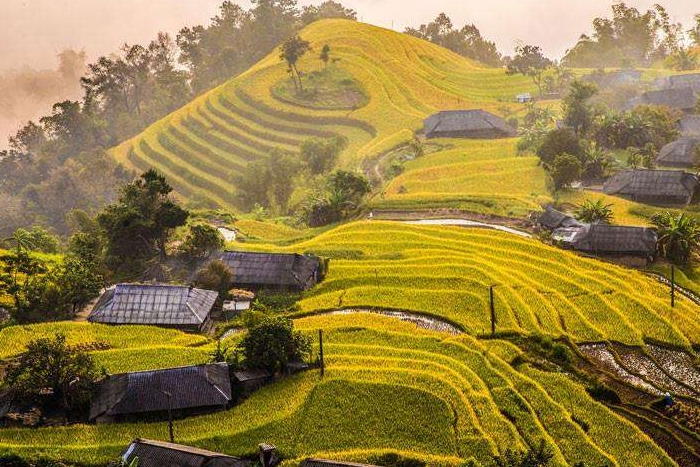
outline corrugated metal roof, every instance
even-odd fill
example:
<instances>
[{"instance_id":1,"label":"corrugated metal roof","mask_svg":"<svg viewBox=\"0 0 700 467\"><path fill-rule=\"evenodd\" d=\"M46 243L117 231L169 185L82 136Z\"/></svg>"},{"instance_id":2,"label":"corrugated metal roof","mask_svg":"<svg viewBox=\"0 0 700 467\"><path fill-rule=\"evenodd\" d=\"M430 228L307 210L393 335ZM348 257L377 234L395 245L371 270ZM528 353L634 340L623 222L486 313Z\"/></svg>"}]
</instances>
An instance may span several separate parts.
<instances>
[{"instance_id":1,"label":"corrugated metal roof","mask_svg":"<svg viewBox=\"0 0 700 467\"><path fill-rule=\"evenodd\" d=\"M111 324L139 324L185 326L202 324L206 319L218 296L218 292L193 288L187 286L156 284L152 285L138 284L118 284L105 292L95 306L88 319L88 321Z\"/></svg>"},{"instance_id":2,"label":"corrugated metal roof","mask_svg":"<svg viewBox=\"0 0 700 467\"><path fill-rule=\"evenodd\" d=\"M100 385L99 393L91 405L90 418L94 419L104 415L119 415L161 411L214 406L225 406L231 399L231 388L228 366L225 362L150 371L127 373L108 376ZM170 397L163 392L170 392Z\"/></svg>"},{"instance_id":3,"label":"corrugated metal roof","mask_svg":"<svg viewBox=\"0 0 700 467\"><path fill-rule=\"evenodd\" d=\"M271 374L265 370L259 369L253 370L242 370L233 372L233 378L238 381L242 382L259 379L263 379L271 377Z\"/></svg>"},{"instance_id":4,"label":"corrugated metal roof","mask_svg":"<svg viewBox=\"0 0 700 467\"><path fill-rule=\"evenodd\" d=\"M554 229L562 227L566 227L581 226L580 222L574 218L574 217L556 210L550 206L546 206L544 212L539 216L538 223L549 229Z\"/></svg>"},{"instance_id":5,"label":"corrugated metal roof","mask_svg":"<svg viewBox=\"0 0 700 467\"><path fill-rule=\"evenodd\" d=\"M691 136L700 137L700 115L689 115L682 118L679 123L679 130L683 136Z\"/></svg>"},{"instance_id":6,"label":"corrugated metal roof","mask_svg":"<svg viewBox=\"0 0 700 467\"><path fill-rule=\"evenodd\" d=\"M686 74L670 76L667 79L667 87L672 88L691 88L697 91L700 91L700 73L689 73L691 74Z\"/></svg>"},{"instance_id":7,"label":"corrugated metal roof","mask_svg":"<svg viewBox=\"0 0 700 467\"><path fill-rule=\"evenodd\" d=\"M248 252L232 251L224 251L220 259L233 271L233 284L272 286L290 286L303 290L314 285L321 264L317 257L310 255Z\"/></svg>"},{"instance_id":8,"label":"corrugated metal roof","mask_svg":"<svg viewBox=\"0 0 700 467\"><path fill-rule=\"evenodd\" d=\"M604 193L609 194L617 194L625 196L652 197L668 197L691 198L698 185L698 180L694 175L678 170L625 170L618 173L606 181L604 185Z\"/></svg>"},{"instance_id":9,"label":"corrugated metal roof","mask_svg":"<svg viewBox=\"0 0 700 467\"><path fill-rule=\"evenodd\" d=\"M463 132L493 130L500 133L504 136L516 136L515 130L507 124L505 120L495 115L480 109L473 109L471 110L457 110L441 111L428 117L424 122L424 128L426 135L433 133Z\"/></svg>"},{"instance_id":10,"label":"corrugated metal roof","mask_svg":"<svg viewBox=\"0 0 700 467\"><path fill-rule=\"evenodd\" d=\"M138 467L246 467L250 464L245 460L219 453L182 445L146 439L135 439L122 454L122 458L127 464L138 457Z\"/></svg>"}]
</instances>

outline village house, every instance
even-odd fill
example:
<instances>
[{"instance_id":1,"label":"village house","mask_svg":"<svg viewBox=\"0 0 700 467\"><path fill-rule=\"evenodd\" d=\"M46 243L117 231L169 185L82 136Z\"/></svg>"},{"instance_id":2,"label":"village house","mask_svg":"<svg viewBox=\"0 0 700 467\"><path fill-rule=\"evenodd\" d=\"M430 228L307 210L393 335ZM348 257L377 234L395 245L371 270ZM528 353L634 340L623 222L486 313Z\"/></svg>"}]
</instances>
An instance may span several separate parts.
<instances>
[{"instance_id":1,"label":"village house","mask_svg":"<svg viewBox=\"0 0 700 467\"><path fill-rule=\"evenodd\" d=\"M699 92L689 87L683 88L672 88L646 92L637 100L633 103L639 104L665 106L674 109L680 110L687 113L692 113L698 100Z\"/></svg>"},{"instance_id":2,"label":"village house","mask_svg":"<svg viewBox=\"0 0 700 467\"><path fill-rule=\"evenodd\" d=\"M643 71L630 69L606 72L602 72L598 71L584 76L585 80L596 83L599 87L604 88L619 86L629 86L637 84L641 81Z\"/></svg>"},{"instance_id":3,"label":"village house","mask_svg":"<svg viewBox=\"0 0 700 467\"><path fill-rule=\"evenodd\" d=\"M542 229L551 230L561 228L580 227L582 224L572 216L556 210L550 206L546 206L543 212L539 216L536 222L537 226Z\"/></svg>"},{"instance_id":4,"label":"village house","mask_svg":"<svg viewBox=\"0 0 700 467\"><path fill-rule=\"evenodd\" d=\"M219 453L182 445L160 441L145 439L135 439L125 450L120 457L126 466L138 458L138 467L251 467L249 461Z\"/></svg>"},{"instance_id":5,"label":"village house","mask_svg":"<svg viewBox=\"0 0 700 467\"><path fill-rule=\"evenodd\" d=\"M257 291L261 290L279 292L299 292L309 289L322 279L324 270L320 259L313 255L250 252L234 251L226 251L221 254L220 258L233 272L232 286L243 289Z\"/></svg>"},{"instance_id":6,"label":"village house","mask_svg":"<svg viewBox=\"0 0 700 467\"><path fill-rule=\"evenodd\" d=\"M228 294L230 299L223 302L223 311L225 319L230 319L236 316L241 312L249 309L255 297L254 293L246 290L238 289L231 289Z\"/></svg>"},{"instance_id":7,"label":"village house","mask_svg":"<svg viewBox=\"0 0 700 467\"><path fill-rule=\"evenodd\" d=\"M657 165L663 167L684 167L689 168L698 166L700 145L700 136L694 137L684 136L662 147L656 159Z\"/></svg>"},{"instance_id":8,"label":"village house","mask_svg":"<svg viewBox=\"0 0 700 467\"><path fill-rule=\"evenodd\" d=\"M231 384L228 363L215 363L157 370L117 374L108 376L100 383L98 392L91 405L89 419L99 423L134 420L145 418L163 418L170 411L179 416L208 412L226 408L232 399Z\"/></svg>"},{"instance_id":9,"label":"village house","mask_svg":"<svg viewBox=\"0 0 700 467\"><path fill-rule=\"evenodd\" d=\"M232 379L234 386L234 394L236 399L249 396L250 394L273 381L273 376L268 371L260 369L255 369L251 370L244 370L234 371L232 374Z\"/></svg>"},{"instance_id":10,"label":"village house","mask_svg":"<svg viewBox=\"0 0 700 467\"><path fill-rule=\"evenodd\" d=\"M528 103L533 101L532 95L529 93L521 93L516 96L516 102L524 104L524 103Z\"/></svg>"},{"instance_id":11,"label":"village house","mask_svg":"<svg viewBox=\"0 0 700 467\"><path fill-rule=\"evenodd\" d=\"M668 89L690 88L695 91L700 93L700 73L692 73L688 74L676 75L667 77L662 80L662 87Z\"/></svg>"},{"instance_id":12,"label":"village house","mask_svg":"<svg viewBox=\"0 0 700 467\"><path fill-rule=\"evenodd\" d=\"M424 120L424 130L426 138L464 138L483 139L513 137L517 135L516 131L502 118L480 109L460 110L442 111L432 115Z\"/></svg>"},{"instance_id":13,"label":"village house","mask_svg":"<svg viewBox=\"0 0 700 467\"><path fill-rule=\"evenodd\" d=\"M690 203L698 187L698 180L695 175L677 170L647 170L640 169L620 171L605 182L603 189L604 193L622 196L638 202L660 205L686 205Z\"/></svg>"},{"instance_id":14,"label":"village house","mask_svg":"<svg viewBox=\"0 0 700 467\"><path fill-rule=\"evenodd\" d=\"M564 234L555 229L553 236L567 239L562 242L562 246L587 254L612 259L630 266L643 266L652 261L656 253L657 235L654 229L642 227L609 225L605 224L588 224L573 230L569 229Z\"/></svg>"},{"instance_id":15,"label":"village house","mask_svg":"<svg viewBox=\"0 0 700 467\"><path fill-rule=\"evenodd\" d=\"M97 302L87 320L96 323L125 325L126 324L151 325L174 328L192 332L208 332L213 325L210 315L218 296L217 292L179 285L155 284L118 284L107 289Z\"/></svg>"},{"instance_id":16,"label":"village house","mask_svg":"<svg viewBox=\"0 0 700 467\"><path fill-rule=\"evenodd\" d=\"M685 136L689 136L700 137L700 115L685 115L679 122L679 128L681 135Z\"/></svg>"}]
</instances>

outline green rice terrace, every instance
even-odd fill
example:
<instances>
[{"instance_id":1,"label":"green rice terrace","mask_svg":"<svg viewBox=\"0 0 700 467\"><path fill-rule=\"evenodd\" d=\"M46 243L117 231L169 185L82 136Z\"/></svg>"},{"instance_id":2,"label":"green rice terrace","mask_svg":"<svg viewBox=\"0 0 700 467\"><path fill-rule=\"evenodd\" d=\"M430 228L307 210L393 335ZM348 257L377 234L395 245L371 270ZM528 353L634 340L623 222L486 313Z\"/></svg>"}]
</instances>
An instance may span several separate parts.
<instances>
[{"instance_id":1,"label":"green rice terrace","mask_svg":"<svg viewBox=\"0 0 700 467\"><path fill-rule=\"evenodd\" d=\"M293 152L307 138L343 136L348 144L339 161L340 166L354 168L388 150L412 139L414 130L420 129L424 118L439 109L458 107L478 107L497 112L498 107L516 107L510 103L516 93L533 90L534 86L529 78L521 76L506 76L504 69L489 68L426 41L366 24L344 20L323 20L310 25L299 33L318 52L325 43L331 46L333 61L325 71L323 62L312 56L303 57L298 66L307 73L302 81L308 85L316 81L320 94L314 105L290 96L288 74L276 51L241 75L206 93L112 151L114 156L128 167L141 171L154 167L164 173L179 195L195 206L220 207L237 210L230 178L249 162L267 157L274 148ZM322 110L318 107L338 106L335 110Z\"/></svg>"},{"instance_id":2,"label":"green rice terrace","mask_svg":"<svg viewBox=\"0 0 700 467\"><path fill-rule=\"evenodd\" d=\"M587 465L637 466L641 465L674 466L674 462L635 426L589 397L583 388L561 374L543 372L528 365L514 367L507 364L520 353L514 345L501 341L481 342L468 335L453 336L416 329L414 325L378 315L308 317L296 321L298 328L313 335L320 326L326 331L326 376L321 380L317 372L305 372L261 390L232 410L176 421L178 441L226 453L247 455L261 439L274 443L289 460L314 454L359 461L389 451L425 460L433 465L461 465L471 459L486 463L494 454L544 441L554 454L553 465L567 466L584 460ZM168 423L149 423L0 430L0 447L17 452L83 462L104 462L115 456L135 436L165 438ZM124 339L117 345L130 346L140 337L138 331L132 340ZM188 339L181 337L174 340L184 344Z\"/></svg>"}]
</instances>

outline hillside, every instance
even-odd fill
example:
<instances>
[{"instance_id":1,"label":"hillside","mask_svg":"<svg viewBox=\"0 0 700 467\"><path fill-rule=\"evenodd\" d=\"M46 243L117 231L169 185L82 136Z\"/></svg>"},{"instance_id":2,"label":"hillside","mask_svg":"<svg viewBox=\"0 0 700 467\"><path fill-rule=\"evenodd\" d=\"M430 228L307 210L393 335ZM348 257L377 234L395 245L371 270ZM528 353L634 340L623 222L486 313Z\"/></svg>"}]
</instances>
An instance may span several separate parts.
<instances>
[{"instance_id":1,"label":"hillside","mask_svg":"<svg viewBox=\"0 0 700 467\"><path fill-rule=\"evenodd\" d=\"M588 465L640 466L671 466L675 464L636 427L593 400L581 388L561 374L545 373L526 365L517 367L507 364L519 351L507 342L484 343L466 335L454 336L419 330L411 324L385 317L365 315L303 318L297 321L297 327L313 335L320 326L325 330L327 372L322 380L316 370L295 376L260 391L232 410L176 421L175 430L177 441L232 454L252 454L261 439L274 444L290 459L320 455L364 461L389 450L429 461L431 465L458 466L472 458L487 466L494 454L544 441L554 452L553 466L572 466L582 460ZM135 435L157 439L166 436L167 422L43 428L34 430L0 429L0 450L10 446L15 453L48 454L53 458L91 462L111 460Z\"/></svg>"},{"instance_id":2,"label":"hillside","mask_svg":"<svg viewBox=\"0 0 700 467\"><path fill-rule=\"evenodd\" d=\"M530 78L506 76L504 69L490 69L431 43L403 34L357 22L344 20L323 20L310 25L299 34L311 43L313 50L300 61L299 68L307 74L324 69L324 64L316 57L325 43L331 46L331 68L340 69L339 74L349 76L352 84L366 94L366 102L359 102L360 108L322 109L287 98L279 90L289 78L276 50L245 73L210 91L150 127L142 133L112 150L114 157L131 169L142 170L152 166L163 172L178 194L192 205L237 209L231 177L249 162L267 157L274 147L294 152L301 142L311 137L344 136L348 142L339 163L343 167L358 168L362 162L412 138L413 131L419 129L423 118L438 109L479 107L498 113L517 93L534 90Z\"/></svg>"},{"instance_id":3,"label":"hillside","mask_svg":"<svg viewBox=\"0 0 700 467\"><path fill-rule=\"evenodd\" d=\"M331 258L329 275L300 302L303 310L308 311L346 307L377 307L412 310L439 316L461 326L470 334L482 335L490 332L488 286L495 285L497 328L499 332L545 333L556 336L568 335L575 341L613 340L639 346L644 340L653 340L687 348L700 343L700 318L693 303L684 298L677 301L674 310L668 306L668 288L639 272L587 258L529 239L505 233L476 229L409 225L396 222L352 222L311 239L285 247L283 251L312 251Z\"/></svg>"}]
</instances>

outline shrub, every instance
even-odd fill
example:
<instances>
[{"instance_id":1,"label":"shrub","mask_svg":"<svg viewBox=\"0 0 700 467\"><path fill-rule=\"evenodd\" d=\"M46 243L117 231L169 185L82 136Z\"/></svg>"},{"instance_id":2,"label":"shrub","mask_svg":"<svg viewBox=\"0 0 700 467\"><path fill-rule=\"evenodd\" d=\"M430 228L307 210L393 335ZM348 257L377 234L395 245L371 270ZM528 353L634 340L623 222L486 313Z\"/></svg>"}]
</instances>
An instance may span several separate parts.
<instances>
[{"instance_id":1,"label":"shrub","mask_svg":"<svg viewBox=\"0 0 700 467\"><path fill-rule=\"evenodd\" d=\"M282 317L263 317L259 322L251 327L248 333L241 342L239 347L245 358L245 364L247 368L264 369L272 373L280 371L285 371L288 364L293 361L301 359L312 351L310 338L298 331L294 331L292 321Z\"/></svg>"}]
</instances>

